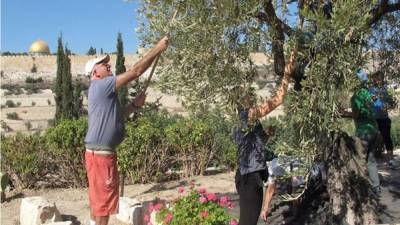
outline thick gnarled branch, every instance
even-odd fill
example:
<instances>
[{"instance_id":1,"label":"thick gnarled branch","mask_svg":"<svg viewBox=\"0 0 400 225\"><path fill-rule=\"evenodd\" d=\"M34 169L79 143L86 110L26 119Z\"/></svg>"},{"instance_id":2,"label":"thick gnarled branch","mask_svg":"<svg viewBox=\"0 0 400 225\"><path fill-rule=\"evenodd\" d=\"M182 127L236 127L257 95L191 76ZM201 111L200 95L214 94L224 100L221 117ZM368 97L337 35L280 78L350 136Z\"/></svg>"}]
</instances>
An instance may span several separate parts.
<instances>
[{"instance_id":1,"label":"thick gnarled branch","mask_svg":"<svg viewBox=\"0 0 400 225\"><path fill-rule=\"evenodd\" d=\"M292 28L279 19L276 14L271 0L267 0L263 2L264 12L259 12L257 16L258 19L264 22L268 25L272 35L272 51L274 59L274 69L276 74L283 76L284 72L285 63L284 50L285 34L289 36L292 35L293 31Z\"/></svg>"},{"instance_id":2,"label":"thick gnarled branch","mask_svg":"<svg viewBox=\"0 0 400 225\"><path fill-rule=\"evenodd\" d=\"M397 11L400 11L400 0L398 0L396 1L398 2L389 4L389 0L382 0L382 2L373 10L372 11L372 17L368 23L368 25L372 25L378 22L385 14Z\"/></svg>"}]
</instances>

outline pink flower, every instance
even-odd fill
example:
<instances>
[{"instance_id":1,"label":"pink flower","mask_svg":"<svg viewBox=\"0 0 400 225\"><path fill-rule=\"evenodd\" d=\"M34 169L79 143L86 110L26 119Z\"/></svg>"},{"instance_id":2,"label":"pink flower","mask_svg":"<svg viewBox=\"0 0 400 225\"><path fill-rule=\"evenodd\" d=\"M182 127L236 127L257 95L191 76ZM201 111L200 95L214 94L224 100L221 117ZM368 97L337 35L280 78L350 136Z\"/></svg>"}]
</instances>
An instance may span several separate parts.
<instances>
[{"instance_id":1,"label":"pink flower","mask_svg":"<svg viewBox=\"0 0 400 225\"><path fill-rule=\"evenodd\" d=\"M203 194L207 193L206 192L206 189L204 188L200 188L199 190L198 188L198 193Z\"/></svg>"},{"instance_id":2,"label":"pink flower","mask_svg":"<svg viewBox=\"0 0 400 225\"><path fill-rule=\"evenodd\" d=\"M163 205L160 203L156 203L158 204L154 205L153 210L154 211L158 212L159 211L162 209Z\"/></svg>"},{"instance_id":3,"label":"pink flower","mask_svg":"<svg viewBox=\"0 0 400 225\"><path fill-rule=\"evenodd\" d=\"M146 222L146 223L150 222L150 216L147 214L145 214L144 217L144 222Z\"/></svg>"},{"instance_id":4,"label":"pink flower","mask_svg":"<svg viewBox=\"0 0 400 225\"><path fill-rule=\"evenodd\" d=\"M207 198L203 196L202 196L199 198L199 202L203 204L208 202Z\"/></svg>"},{"instance_id":5,"label":"pink flower","mask_svg":"<svg viewBox=\"0 0 400 225\"><path fill-rule=\"evenodd\" d=\"M148 209L148 210L150 213L154 211L154 207L153 203L150 203Z\"/></svg>"},{"instance_id":6,"label":"pink flower","mask_svg":"<svg viewBox=\"0 0 400 225\"><path fill-rule=\"evenodd\" d=\"M170 214L167 214L163 221L165 223L163 224L168 224L172 221L173 217L173 215L169 213Z\"/></svg>"},{"instance_id":7,"label":"pink flower","mask_svg":"<svg viewBox=\"0 0 400 225\"><path fill-rule=\"evenodd\" d=\"M207 194L207 199L210 201L217 201L217 198L215 194L214 193L211 193Z\"/></svg>"},{"instance_id":8,"label":"pink flower","mask_svg":"<svg viewBox=\"0 0 400 225\"><path fill-rule=\"evenodd\" d=\"M234 203L230 202L229 202L227 207L230 209L233 209L235 207Z\"/></svg>"},{"instance_id":9,"label":"pink flower","mask_svg":"<svg viewBox=\"0 0 400 225\"><path fill-rule=\"evenodd\" d=\"M200 214L202 218L207 218L209 215L208 211L204 211L200 213Z\"/></svg>"},{"instance_id":10,"label":"pink flower","mask_svg":"<svg viewBox=\"0 0 400 225\"><path fill-rule=\"evenodd\" d=\"M147 225L154 225L150 222L148 222Z\"/></svg>"},{"instance_id":11,"label":"pink flower","mask_svg":"<svg viewBox=\"0 0 400 225\"><path fill-rule=\"evenodd\" d=\"M226 207L228 206L230 202L229 197L225 196L224 196L220 198L219 205L222 207Z\"/></svg>"},{"instance_id":12,"label":"pink flower","mask_svg":"<svg viewBox=\"0 0 400 225\"><path fill-rule=\"evenodd\" d=\"M183 193L185 191L184 187L179 187L178 190L179 193Z\"/></svg>"},{"instance_id":13,"label":"pink flower","mask_svg":"<svg viewBox=\"0 0 400 225\"><path fill-rule=\"evenodd\" d=\"M236 219L232 219L229 224L230 225L238 225L238 223Z\"/></svg>"}]
</instances>

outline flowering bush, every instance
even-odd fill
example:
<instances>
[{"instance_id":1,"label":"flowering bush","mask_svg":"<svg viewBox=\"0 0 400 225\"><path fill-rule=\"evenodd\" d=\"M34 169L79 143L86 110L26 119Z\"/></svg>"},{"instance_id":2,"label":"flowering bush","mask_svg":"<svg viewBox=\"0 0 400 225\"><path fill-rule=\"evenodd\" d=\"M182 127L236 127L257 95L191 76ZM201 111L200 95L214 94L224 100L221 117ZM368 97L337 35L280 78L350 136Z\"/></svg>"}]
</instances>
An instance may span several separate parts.
<instances>
[{"instance_id":1,"label":"flowering bush","mask_svg":"<svg viewBox=\"0 0 400 225\"><path fill-rule=\"evenodd\" d=\"M182 196L170 204L172 205L164 205L160 203L153 205L152 203L149 208L149 213L144 216L145 225L194 225L192 224L201 225L238 225L237 220L233 219L227 212L227 209L232 209L234 205L227 196L219 198L213 193L207 193L205 189L196 190L192 189L187 196ZM184 193L185 191L182 187L178 189L178 193Z\"/></svg>"}]
</instances>

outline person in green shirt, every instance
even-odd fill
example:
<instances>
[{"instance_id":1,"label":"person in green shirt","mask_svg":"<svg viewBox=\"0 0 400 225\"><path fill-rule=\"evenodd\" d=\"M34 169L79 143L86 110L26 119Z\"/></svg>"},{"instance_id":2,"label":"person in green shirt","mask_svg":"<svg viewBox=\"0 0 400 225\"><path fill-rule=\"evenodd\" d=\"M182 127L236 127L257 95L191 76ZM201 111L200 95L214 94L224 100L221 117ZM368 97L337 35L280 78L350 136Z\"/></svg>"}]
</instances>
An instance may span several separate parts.
<instances>
[{"instance_id":1,"label":"person in green shirt","mask_svg":"<svg viewBox=\"0 0 400 225\"><path fill-rule=\"evenodd\" d=\"M357 90L356 90L351 99L351 104L352 112L346 112L343 116L351 116L354 120L356 131L356 136L361 139L362 144L365 149L367 153L367 161L368 173L372 183L373 190L377 195L381 192L379 176L378 175L377 164L376 159L374 154L375 150L375 144L378 133L379 132L377 123L374 115L373 106L373 100L371 95L367 87L368 75L362 70L358 70L357 75L361 82L361 84Z\"/></svg>"}]
</instances>

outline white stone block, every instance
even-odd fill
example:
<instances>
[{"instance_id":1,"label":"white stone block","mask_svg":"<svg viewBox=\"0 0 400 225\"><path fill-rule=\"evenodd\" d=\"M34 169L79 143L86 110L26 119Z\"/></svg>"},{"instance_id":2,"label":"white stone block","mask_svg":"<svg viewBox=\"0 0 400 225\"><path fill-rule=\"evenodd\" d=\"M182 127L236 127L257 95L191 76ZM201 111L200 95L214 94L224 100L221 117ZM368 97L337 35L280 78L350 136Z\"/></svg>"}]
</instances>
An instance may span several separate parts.
<instances>
[{"instance_id":1,"label":"white stone block","mask_svg":"<svg viewBox=\"0 0 400 225\"><path fill-rule=\"evenodd\" d=\"M63 221L61 222L52 222L45 225L73 225L73 222L71 221Z\"/></svg>"},{"instance_id":2,"label":"white stone block","mask_svg":"<svg viewBox=\"0 0 400 225\"><path fill-rule=\"evenodd\" d=\"M20 211L20 225L38 225L61 221L61 216L54 202L50 202L42 197L29 197L22 199Z\"/></svg>"},{"instance_id":3,"label":"white stone block","mask_svg":"<svg viewBox=\"0 0 400 225\"><path fill-rule=\"evenodd\" d=\"M141 203L135 199L130 198L126 197L120 197L119 202L119 212L116 216L116 218L122 222L129 224L136 225L143 225L143 207Z\"/></svg>"}]
</instances>

